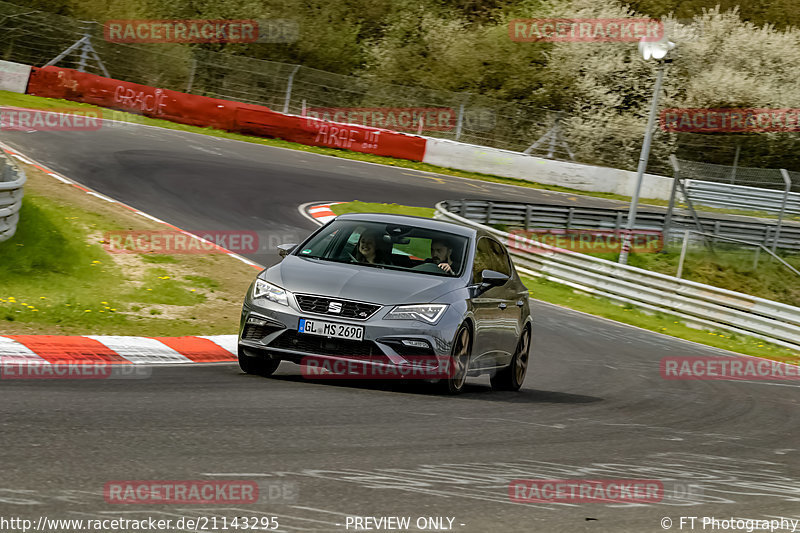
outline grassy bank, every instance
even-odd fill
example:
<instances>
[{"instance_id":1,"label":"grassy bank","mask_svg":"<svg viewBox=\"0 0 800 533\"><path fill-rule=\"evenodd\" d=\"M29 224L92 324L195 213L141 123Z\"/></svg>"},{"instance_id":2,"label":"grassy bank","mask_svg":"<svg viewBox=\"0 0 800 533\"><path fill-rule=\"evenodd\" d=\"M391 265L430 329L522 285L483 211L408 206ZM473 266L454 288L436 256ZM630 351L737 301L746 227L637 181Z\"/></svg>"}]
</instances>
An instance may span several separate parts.
<instances>
[{"instance_id":1,"label":"grassy bank","mask_svg":"<svg viewBox=\"0 0 800 533\"><path fill-rule=\"evenodd\" d=\"M664 313L646 313L632 306L620 306L608 299L588 295L561 284L537 277L523 277L524 284L530 289L531 297L536 299L632 325L655 332L739 353L783 361L800 363L800 353L751 337L739 335L724 331L706 331L687 326L680 318ZM384 212L425 216L433 216L433 209L401 206L396 204L384 204L355 202L332 205L331 210L338 215L348 212ZM640 254L631 256L631 265L636 262L632 259L648 256L645 260L659 260L648 257L661 254Z\"/></svg>"},{"instance_id":2,"label":"grassy bank","mask_svg":"<svg viewBox=\"0 0 800 533\"><path fill-rule=\"evenodd\" d=\"M160 255L148 253L109 253L103 245L106 233L116 231L163 231L167 228L121 207L93 197L68 184L61 183L28 165L22 165L28 177L18 230L12 239L0 244L0 271L3 281L0 290L0 334L114 334L156 336L231 334L237 333L239 305L257 270L225 255Z\"/></svg>"}]
</instances>

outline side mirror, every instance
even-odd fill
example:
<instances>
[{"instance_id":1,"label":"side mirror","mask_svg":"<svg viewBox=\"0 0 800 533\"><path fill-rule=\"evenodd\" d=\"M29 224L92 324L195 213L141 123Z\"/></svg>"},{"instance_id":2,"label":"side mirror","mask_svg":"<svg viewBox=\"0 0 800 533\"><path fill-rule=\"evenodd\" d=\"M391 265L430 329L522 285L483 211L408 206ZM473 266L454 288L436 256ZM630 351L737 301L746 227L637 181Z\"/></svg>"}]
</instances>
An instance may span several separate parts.
<instances>
[{"instance_id":1,"label":"side mirror","mask_svg":"<svg viewBox=\"0 0 800 533\"><path fill-rule=\"evenodd\" d=\"M488 287L502 286L511 278L507 275L496 271L486 269L481 272L481 284Z\"/></svg>"},{"instance_id":2,"label":"side mirror","mask_svg":"<svg viewBox=\"0 0 800 533\"><path fill-rule=\"evenodd\" d=\"M293 249L297 247L297 244L281 244L277 246L279 256L282 258L289 254Z\"/></svg>"}]
</instances>

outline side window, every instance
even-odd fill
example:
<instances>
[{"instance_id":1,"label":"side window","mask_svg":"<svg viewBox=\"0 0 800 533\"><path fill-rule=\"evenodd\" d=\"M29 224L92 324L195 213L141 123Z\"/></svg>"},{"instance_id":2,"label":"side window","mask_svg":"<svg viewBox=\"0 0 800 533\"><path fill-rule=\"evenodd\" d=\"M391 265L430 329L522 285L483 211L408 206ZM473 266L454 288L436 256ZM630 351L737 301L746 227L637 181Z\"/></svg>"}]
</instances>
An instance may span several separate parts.
<instances>
[{"instance_id":1,"label":"side window","mask_svg":"<svg viewBox=\"0 0 800 533\"><path fill-rule=\"evenodd\" d=\"M486 269L491 269L491 246L488 238L483 237L479 239L476 249L475 259L473 263L473 283L477 283L480 282L481 276L481 272Z\"/></svg>"},{"instance_id":2,"label":"side window","mask_svg":"<svg viewBox=\"0 0 800 533\"><path fill-rule=\"evenodd\" d=\"M491 244L492 250L493 266L491 269L509 276L511 276L510 258L502 245L495 240L487 239Z\"/></svg>"},{"instance_id":3,"label":"side window","mask_svg":"<svg viewBox=\"0 0 800 533\"><path fill-rule=\"evenodd\" d=\"M510 276L511 273L508 255L500 244L492 239L485 237L481 237L477 244L475 260L473 264L473 283L479 283L481 272L486 269L493 270Z\"/></svg>"}]
</instances>

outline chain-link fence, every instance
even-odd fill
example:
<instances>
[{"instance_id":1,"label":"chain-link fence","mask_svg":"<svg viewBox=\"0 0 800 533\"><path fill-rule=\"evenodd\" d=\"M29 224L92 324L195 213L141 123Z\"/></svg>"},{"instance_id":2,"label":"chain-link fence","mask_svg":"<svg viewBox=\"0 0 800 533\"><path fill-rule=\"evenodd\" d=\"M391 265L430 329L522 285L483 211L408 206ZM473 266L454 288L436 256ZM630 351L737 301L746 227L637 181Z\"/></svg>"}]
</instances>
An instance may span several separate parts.
<instances>
[{"instance_id":1,"label":"chain-link fence","mask_svg":"<svg viewBox=\"0 0 800 533\"><path fill-rule=\"evenodd\" d=\"M45 13L0 1L0 59L38 66L47 65L82 38L87 37L105 68L80 46L59 60L57 65L110 76L117 79L230 100L265 105L275 110L333 118L337 112L348 121L558 159L631 170L636 169L646 121L645 117L609 117L594 119L572 109L553 110L489 98L478 94L460 93L380 83L365 77L347 76L296 65L256 59L219 51L219 45L185 44L117 44L104 39L102 24ZM658 129L655 133L648 172L670 175L669 155L676 152L680 158L726 163L732 161L761 166L776 166L800 170L800 164L793 155L800 150L800 139L791 134L714 134L670 133ZM790 174L800 188L800 172Z\"/></svg>"}]
</instances>

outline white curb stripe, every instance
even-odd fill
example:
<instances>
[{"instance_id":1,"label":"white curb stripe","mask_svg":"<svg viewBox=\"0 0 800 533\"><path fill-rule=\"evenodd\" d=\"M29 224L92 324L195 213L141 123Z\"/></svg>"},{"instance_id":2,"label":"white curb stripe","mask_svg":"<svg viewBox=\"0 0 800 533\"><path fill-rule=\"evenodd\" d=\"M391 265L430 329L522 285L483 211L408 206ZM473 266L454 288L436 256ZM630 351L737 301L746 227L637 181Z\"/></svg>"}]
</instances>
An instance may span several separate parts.
<instances>
[{"instance_id":1,"label":"white curb stripe","mask_svg":"<svg viewBox=\"0 0 800 533\"><path fill-rule=\"evenodd\" d=\"M84 336L100 342L119 355L134 364L184 363L192 363L192 360L157 340L145 337L125 336L86 335Z\"/></svg>"},{"instance_id":2,"label":"white curb stripe","mask_svg":"<svg viewBox=\"0 0 800 533\"><path fill-rule=\"evenodd\" d=\"M211 341L232 354L236 356L238 353L238 335L214 335L212 336L198 336L199 338L203 338Z\"/></svg>"},{"instance_id":3,"label":"white curb stripe","mask_svg":"<svg viewBox=\"0 0 800 533\"><path fill-rule=\"evenodd\" d=\"M50 364L50 362L40 356L22 344L12 339L6 337L0 336L0 362L6 363L11 362L35 362L45 364Z\"/></svg>"}]
</instances>

